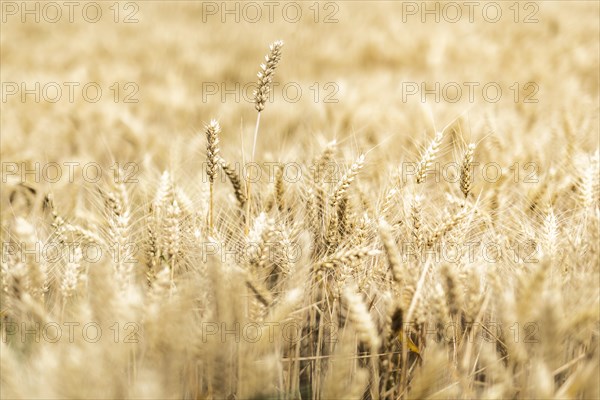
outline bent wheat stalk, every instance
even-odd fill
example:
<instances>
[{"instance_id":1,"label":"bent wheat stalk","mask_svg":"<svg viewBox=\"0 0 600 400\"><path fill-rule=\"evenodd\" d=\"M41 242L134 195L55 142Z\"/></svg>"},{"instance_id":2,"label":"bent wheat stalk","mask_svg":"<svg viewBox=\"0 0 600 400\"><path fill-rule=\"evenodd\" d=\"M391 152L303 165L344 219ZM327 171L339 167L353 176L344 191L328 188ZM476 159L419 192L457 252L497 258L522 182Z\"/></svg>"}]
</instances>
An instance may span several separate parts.
<instances>
[{"instance_id":1,"label":"bent wheat stalk","mask_svg":"<svg viewBox=\"0 0 600 400\"><path fill-rule=\"evenodd\" d=\"M218 158L218 162L221 168L228 178L231 183L233 187L235 196L241 209L244 209L246 201L246 192L242 185L242 181L236 171L223 157L219 156Z\"/></svg>"}]
</instances>

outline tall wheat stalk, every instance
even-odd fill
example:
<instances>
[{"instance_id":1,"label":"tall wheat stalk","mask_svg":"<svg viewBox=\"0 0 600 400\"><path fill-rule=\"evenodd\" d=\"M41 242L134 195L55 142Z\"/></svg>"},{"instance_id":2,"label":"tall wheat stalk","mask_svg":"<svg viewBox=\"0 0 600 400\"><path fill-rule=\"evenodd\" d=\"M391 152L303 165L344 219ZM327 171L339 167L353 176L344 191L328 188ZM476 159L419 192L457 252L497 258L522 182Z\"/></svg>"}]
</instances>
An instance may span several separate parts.
<instances>
[{"instance_id":1,"label":"tall wheat stalk","mask_svg":"<svg viewBox=\"0 0 600 400\"><path fill-rule=\"evenodd\" d=\"M210 232L213 232L214 206L214 183L217 172L217 169L219 161L219 136L221 129L217 120L211 120L211 122L207 125L205 129L207 140L207 173L209 180L210 191L208 224Z\"/></svg>"},{"instance_id":2,"label":"tall wheat stalk","mask_svg":"<svg viewBox=\"0 0 600 400\"><path fill-rule=\"evenodd\" d=\"M254 92L254 98L255 108L257 112L257 116L253 138L253 143L250 161L252 164L255 159L256 146L259 130L261 113L264 109L269 97L270 92L275 70L281 58L282 53L283 41L279 40L272 43L269 48L270 52L265 57L265 64L260 64L260 70L257 74L258 78L258 87ZM251 183L246 174L246 200L246 226L245 233L248 234L249 230L251 207Z\"/></svg>"}]
</instances>

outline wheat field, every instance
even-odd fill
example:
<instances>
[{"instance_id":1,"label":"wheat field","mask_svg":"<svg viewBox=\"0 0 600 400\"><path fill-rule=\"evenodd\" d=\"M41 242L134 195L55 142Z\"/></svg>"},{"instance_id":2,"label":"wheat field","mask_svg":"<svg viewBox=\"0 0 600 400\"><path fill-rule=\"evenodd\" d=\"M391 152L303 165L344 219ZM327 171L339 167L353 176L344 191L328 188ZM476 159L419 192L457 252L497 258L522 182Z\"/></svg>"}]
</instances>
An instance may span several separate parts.
<instances>
[{"instance_id":1,"label":"wheat field","mask_svg":"<svg viewBox=\"0 0 600 400\"><path fill-rule=\"evenodd\" d=\"M127 2L1 2L1 130L2 188L1 193L0 398L14 399L600 399L600 182L599 137L600 3L594 1L406 2L381 1L263 2L137 1Z\"/></svg>"}]
</instances>

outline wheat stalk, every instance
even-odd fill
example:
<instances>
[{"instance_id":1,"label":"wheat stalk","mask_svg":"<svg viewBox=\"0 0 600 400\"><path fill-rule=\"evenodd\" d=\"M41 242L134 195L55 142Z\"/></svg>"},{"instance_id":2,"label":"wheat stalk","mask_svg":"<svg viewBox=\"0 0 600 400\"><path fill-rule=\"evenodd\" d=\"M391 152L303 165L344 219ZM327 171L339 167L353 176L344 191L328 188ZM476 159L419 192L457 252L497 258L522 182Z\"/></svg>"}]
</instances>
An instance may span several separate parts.
<instances>
[{"instance_id":1,"label":"wheat stalk","mask_svg":"<svg viewBox=\"0 0 600 400\"><path fill-rule=\"evenodd\" d=\"M273 80L275 70L281 58L282 53L283 41L279 40L271 44L269 48L270 52L265 57L266 64L260 64L260 70L257 74L258 78L258 87L254 92L254 98L255 108L257 112L257 117L254 131L252 152L250 161L254 163L255 157L256 146L259 130L261 113L264 109L270 90L270 86ZM246 205L246 234L248 234L251 208L251 183L246 175L246 189L247 191L246 196L247 200Z\"/></svg>"},{"instance_id":2,"label":"wheat stalk","mask_svg":"<svg viewBox=\"0 0 600 400\"><path fill-rule=\"evenodd\" d=\"M395 282L399 283L403 281L404 270L402 266L401 257L398 251L397 246L393 237L390 225L382 218L379 223L379 231L388 261L390 269L392 272L392 276Z\"/></svg>"},{"instance_id":3,"label":"wheat stalk","mask_svg":"<svg viewBox=\"0 0 600 400\"><path fill-rule=\"evenodd\" d=\"M421 213L422 203L422 197L419 195L415 195L412 200L410 208L410 215L412 223L412 234L417 244L421 244L423 240L422 225L422 217Z\"/></svg>"},{"instance_id":4,"label":"wheat stalk","mask_svg":"<svg viewBox=\"0 0 600 400\"><path fill-rule=\"evenodd\" d=\"M321 155L314 161L311 170L312 183L317 184L323 182L324 178L324 173L334 160L335 153L337 150L337 141L333 140L327 144Z\"/></svg>"},{"instance_id":5,"label":"wheat stalk","mask_svg":"<svg viewBox=\"0 0 600 400\"><path fill-rule=\"evenodd\" d=\"M242 210L247 200L245 190L243 187L242 181L239 176L235 170L223 157L219 156L218 158L218 162L221 168L231 183L233 187L235 196L237 200L239 206Z\"/></svg>"},{"instance_id":6,"label":"wheat stalk","mask_svg":"<svg viewBox=\"0 0 600 400\"><path fill-rule=\"evenodd\" d=\"M346 194L348 189L355 179L358 174L364 166L365 159L365 155L361 154L355 161L351 166L349 170L344 174L335 188L332 202L332 206L335 210L338 204L342 201L342 199Z\"/></svg>"},{"instance_id":7,"label":"wheat stalk","mask_svg":"<svg viewBox=\"0 0 600 400\"><path fill-rule=\"evenodd\" d=\"M444 136L443 132L437 132L434 138L431 142L427 149L422 153L421 159L417 165L416 176L416 183L419 184L423 183L425 181L427 172L440 149L440 146Z\"/></svg>"},{"instance_id":8,"label":"wheat stalk","mask_svg":"<svg viewBox=\"0 0 600 400\"><path fill-rule=\"evenodd\" d=\"M74 251L72 256L66 266L63 276L60 289L64 298L67 299L72 296L77 292L78 287L82 280L82 267L81 263L82 257L81 248L77 247Z\"/></svg>"},{"instance_id":9,"label":"wheat stalk","mask_svg":"<svg viewBox=\"0 0 600 400\"><path fill-rule=\"evenodd\" d=\"M356 288L346 287L344 290L344 298L346 301L348 308L348 319L352 322L357 334L359 340L367 345L371 352L374 353L379 346L380 340L376 327L366 306L360 295L358 294Z\"/></svg>"},{"instance_id":10,"label":"wheat stalk","mask_svg":"<svg viewBox=\"0 0 600 400\"><path fill-rule=\"evenodd\" d=\"M449 306L449 310L452 315L457 315L461 310L464 301L462 292L458 282L456 274L454 270L450 264L446 263L441 266L440 272L442 276L442 280L445 288L445 292L448 306Z\"/></svg>"},{"instance_id":11,"label":"wheat stalk","mask_svg":"<svg viewBox=\"0 0 600 400\"><path fill-rule=\"evenodd\" d=\"M468 145L464 155L462 165L461 163L460 178L460 185L461 191L466 198L467 198L472 188L473 173L472 169L473 159L474 150L476 145L472 143Z\"/></svg>"},{"instance_id":12,"label":"wheat stalk","mask_svg":"<svg viewBox=\"0 0 600 400\"><path fill-rule=\"evenodd\" d=\"M346 217L347 209L347 192L350 186L354 181L358 174L364 166L365 157L362 153L344 174L334 189L331 203L332 213L329 223L328 232L328 243L330 247L336 245L337 243L340 232L340 227ZM345 228L341 230L343 232Z\"/></svg>"},{"instance_id":13,"label":"wheat stalk","mask_svg":"<svg viewBox=\"0 0 600 400\"><path fill-rule=\"evenodd\" d=\"M219 148L219 136L221 129L219 124L216 120L212 120L205 128L205 131L207 139L207 173L210 187L209 214L208 223L210 232L214 231L213 230L214 209L213 207L214 193L214 183L217 172Z\"/></svg>"}]
</instances>

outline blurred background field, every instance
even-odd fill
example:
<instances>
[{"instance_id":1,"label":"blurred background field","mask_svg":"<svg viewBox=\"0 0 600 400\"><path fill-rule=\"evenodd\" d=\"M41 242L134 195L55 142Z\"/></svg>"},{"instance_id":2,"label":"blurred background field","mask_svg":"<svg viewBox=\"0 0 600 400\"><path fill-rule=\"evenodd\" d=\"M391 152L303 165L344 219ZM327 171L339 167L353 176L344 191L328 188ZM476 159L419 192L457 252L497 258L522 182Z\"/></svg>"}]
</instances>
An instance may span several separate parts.
<instances>
[{"instance_id":1,"label":"blurred background field","mask_svg":"<svg viewBox=\"0 0 600 400\"><path fill-rule=\"evenodd\" d=\"M240 152L240 130L251 136L255 112L250 101L251 91L226 94L222 91L255 82L255 74L269 43L279 38L285 41L284 59L277 73L272 102L264 114L259 154L275 151L297 156L296 151L334 137L351 140L355 146L371 147L385 139L387 144L381 156L399 157L416 154L417 145L432 131L431 114L439 130L462 114L469 119L467 136L478 139L491 133L499 144L511 147L511 156L536 157L528 152L533 145L540 150L557 145L552 133L560 129L562 117L567 113L577 128L577 142L588 150L597 147L598 121L599 11L597 2L536 1L537 9L519 2L518 22L511 2L497 2L503 14L498 22L487 22L494 14L484 1L471 11L473 22L469 22L469 9L462 5L462 17L453 24L455 2L376 2L351 1L274 3L271 23L266 3L237 3L239 13L227 14L224 10L235 10L236 3L176 1L144 1L128 3L99 2L102 13L97 23L86 22L84 15L93 18L95 9L79 6L73 10L73 23L69 22L68 8L61 5L62 19L52 24L54 11L39 2L39 24L32 15L22 15L21 2L14 16L5 4L2 27L2 82L24 83L28 89L51 82L60 84L64 93L55 104L42 98L37 104L33 95L4 95L2 106L2 159L8 161L35 161L93 160L106 165L110 160L149 161L160 168L182 161L189 162L204 146L198 132L211 117L220 119L227 152ZM403 84L426 82L428 88L456 81L464 90L459 101L453 103L428 95L424 104L419 94L403 97ZM497 104L485 100L480 89L488 82L500 83L504 91ZM85 101L80 89L89 82L97 83L103 92L98 102ZM533 87L523 88L528 81L537 84L536 103L524 103L524 96L533 92ZM469 101L465 82L477 82L474 101ZM71 103L64 81L79 83ZM514 102L514 90L508 88L518 81L520 101ZM422 16L421 7L436 8L441 12ZM257 9L262 13L258 22L251 22ZM170 154L179 142L182 154ZM117 81L120 89L118 103L114 99ZM293 22L296 9L302 10L298 22ZM126 94L138 103L124 103ZM523 22L531 13L534 23ZM288 88L287 99L281 89Z\"/></svg>"}]
</instances>

